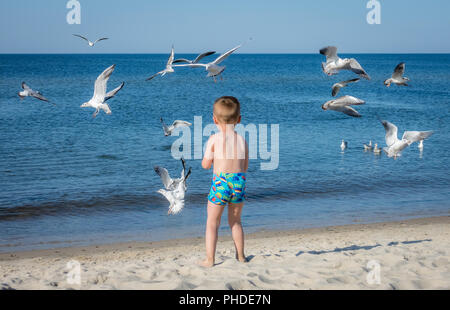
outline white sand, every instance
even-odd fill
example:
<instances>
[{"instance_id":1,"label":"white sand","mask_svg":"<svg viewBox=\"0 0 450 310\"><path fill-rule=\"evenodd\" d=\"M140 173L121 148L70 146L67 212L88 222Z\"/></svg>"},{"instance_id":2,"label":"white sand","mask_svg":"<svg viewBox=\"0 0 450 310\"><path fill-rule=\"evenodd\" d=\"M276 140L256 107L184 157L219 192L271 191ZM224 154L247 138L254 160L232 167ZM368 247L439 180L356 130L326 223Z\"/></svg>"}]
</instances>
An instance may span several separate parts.
<instances>
[{"instance_id":1,"label":"white sand","mask_svg":"<svg viewBox=\"0 0 450 310\"><path fill-rule=\"evenodd\" d=\"M147 243L131 243L92 247L0 254L0 289L147 289L435 289L450 289L450 216L389 223L333 227L283 232L262 232L247 236L246 253L250 259L250 263L239 263L234 258L234 247L229 237L220 237L218 246L217 265L210 269L197 266L196 262L202 258L204 253L203 238ZM81 263L81 285L67 283L68 268L67 264L71 259ZM366 282L368 273L375 274L376 267L366 265L371 260L380 265L380 284Z\"/></svg>"}]
</instances>

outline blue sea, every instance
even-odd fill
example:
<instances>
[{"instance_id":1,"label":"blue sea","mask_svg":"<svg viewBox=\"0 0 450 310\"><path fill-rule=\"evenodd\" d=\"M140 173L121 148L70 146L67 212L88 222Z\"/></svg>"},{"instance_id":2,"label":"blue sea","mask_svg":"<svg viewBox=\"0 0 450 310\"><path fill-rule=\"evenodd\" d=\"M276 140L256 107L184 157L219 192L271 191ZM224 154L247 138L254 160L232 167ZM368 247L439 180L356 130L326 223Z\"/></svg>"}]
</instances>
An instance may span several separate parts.
<instances>
[{"instance_id":1,"label":"blue sea","mask_svg":"<svg viewBox=\"0 0 450 310\"><path fill-rule=\"evenodd\" d=\"M212 103L218 96L231 95L241 100L242 124L279 124L279 167L274 170L260 170L260 159L251 160L248 176L247 199L243 214L244 231L280 230L384 221L450 214L450 54L380 54L340 55L357 59L372 78L342 89L339 95L351 95L365 100L367 104L355 107L364 117L352 118L340 113L322 110L321 105L331 98L331 86L336 82L355 77L350 71L329 78L321 70L322 55L266 55L234 54L225 61L224 80L214 83L203 69L178 68L175 73L146 82L146 78L165 67L168 55L0 55L0 252L132 241L149 241L202 236L205 228L206 204L212 173L201 169L201 160L187 160L193 170L188 186L185 209L177 216L167 216L168 202L156 192L163 185L153 169L155 165L166 166L173 176L180 173L181 163L171 157L171 145L179 137L164 137L160 122L161 116L169 123L177 119L193 122L195 116L202 116L204 125L212 122ZM415 144L405 150L398 160L363 151L363 143L370 141L385 147L384 129L376 117L388 120L397 125L400 137L405 130L434 130L421 154ZM92 97L94 81L104 69L113 64L117 65L108 85L111 90L124 81L126 86L110 102L112 115L99 114L96 119L92 118L93 110L79 108ZM383 83L399 62L406 62L406 75L411 79L409 87L384 87ZM45 94L56 106L30 98L21 101L17 95L22 81ZM342 139L348 140L349 148L343 153L339 147ZM225 211L220 234L228 234ZM176 55L191 58L196 55Z\"/></svg>"}]
</instances>

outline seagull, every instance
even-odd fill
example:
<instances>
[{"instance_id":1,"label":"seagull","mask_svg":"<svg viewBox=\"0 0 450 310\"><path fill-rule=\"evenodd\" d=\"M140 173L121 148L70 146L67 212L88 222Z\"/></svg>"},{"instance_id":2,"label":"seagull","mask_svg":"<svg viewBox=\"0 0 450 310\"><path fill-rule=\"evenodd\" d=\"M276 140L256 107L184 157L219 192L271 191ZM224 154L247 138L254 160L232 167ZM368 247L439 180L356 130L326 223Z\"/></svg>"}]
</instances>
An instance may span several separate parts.
<instances>
[{"instance_id":1,"label":"seagull","mask_svg":"<svg viewBox=\"0 0 450 310\"><path fill-rule=\"evenodd\" d=\"M342 140L342 142L340 146L341 150L343 151L347 148L348 144L346 141Z\"/></svg>"},{"instance_id":2,"label":"seagull","mask_svg":"<svg viewBox=\"0 0 450 310\"><path fill-rule=\"evenodd\" d=\"M341 112L353 117L361 117L361 116L355 109L350 106L353 105L361 105L366 103L362 100L351 96L346 95L348 96L344 96L337 99L331 100L322 105L322 109L325 110L335 110L333 111Z\"/></svg>"},{"instance_id":3,"label":"seagull","mask_svg":"<svg viewBox=\"0 0 450 310\"><path fill-rule=\"evenodd\" d=\"M173 73L174 71L172 67L172 65L174 58L174 48L172 45L171 53L170 55L165 69L153 75L146 80L149 81L159 75L163 76L167 74L168 73Z\"/></svg>"},{"instance_id":4,"label":"seagull","mask_svg":"<svg viewBox=\"0 0 450 310\"><path fill-rule=\"evenodd\" d=\"M349 84L352 83L357 82L361 79L358 78L357 78L349 80L345 81L344 81L337 83L332 86L332 96L335 97L337 95L341 88L345 87Z\"/></svg>"},{"instance_id":5,"label":"seagull","mask_svg":"<svg viewBox=\"0 0 450 310\"><path fill-rule=\"evenodd\" d=\"M42 101L49 102L49 100L44 97L39 91L35 91L30 88L25 82L22 82L22 91L18 92L18 97L19 95L20 99L24 99L25 97L29 97L29 96L33 97Z\"/></svg>"},{"instance_id":6,"label":"seagull","mask_svg":"<svg viewBox=\"0 0 450 310\"><path fill-rule=\"evenodd\" d=\"M322 69L328 76L337 74L341 70L350 70L364 78L370 81L370 77L358 62L353 58L348 58L342 59L337 56L337 48L333 46L328 46L320 50L320 54L325 55L326 57L326 63L322 63Z\"/></svg>"},{"instance_id":7,"label":"seagull","mask_svg":"<svg viewBox=\"0 0 450 310\"><path fill-rule=\"evenodd\" d=\"M424 140L432 135L434 131L405 131L401 140L398 137L398 128L393 124L387 121L381 120L381 122L384 127L386 131L386 143L387 147L384 147L383 150L388 156L396 158L401 155L401 152L407 147L413 143L418 142Z\"/></svg>"},{"instance_id":8,"label":"seagull","mask_svg":"<svg viewBox=\"0 0 450 310\"><path fill-rule=\"evenodd\" d=\"M94 93L92 98L87 102L81 105L81 108L90 107L96 109L93 115L93 119L97 116L101 108L106 114L111 114L110 106L104 102L112 98L122 89L125 84L123 81L120 86L119 86L110 92L106 93L107 87L107 83L109 79L115 68L114 64L103 71L103 73L99 75L95 82Z\"/></svg>"},{"instance_id":9,"label":"seagull","mask_svg":"<svg viewBox=\"0 0 450 310\"><path fill-rule=\"evenodd\" d=\"M179 120L175 120L172 125L168 126L164 123L163 118L160 118L160 120L162 124L165 136L171 136L174 129L181 127L188 127L192 125L192 124L186 121Z\"/></svg>"},{"instance_id":10,"label":"seagull","mask_svg":"<svg viewBox=\"0 0 450 310\"><path fill-rule=\"evenodd\" d=\"M185 203L184 198L185 200L185 193L187 189L186 182L191 173L191 167L186 175L177 183L179 184L173 184L175 189L166 190L168 189L161 189L156 191L165 197L170 203L168 213L169 215L172 214L174 215L180 213L183 208ZM167 173L167 178L171 179L170 178ZM164 183L163 176L162 178ZM156 167L155 170L156 172ZM166 184L165 185L166 188Z\"/></svg>"},{"instance_id":11,"label":"seagull","mask_svg":"<svg viewBox=\"0 0 450 310\"><path fill-rule=\"evenodd\" d=\"M183 158L181 158L181 162L183 168L181 172L181 177L177 179L172 179L169 174L166 168L161 167L157 166L154 167L155 172L159 175L163 183L165 189L168 190L175 190L178 186L180 182L183 182L186 177L186 171L185 162Z\"/></svg>"},{"instance_id":12,"label":"seagull","mask_svg":"<svg viewBox=\"0 0 450 310\"><path fill-rule=\"evenodd\" d=\"M371 151L373 149L372 142L370 139L369 144L363 144L365 152L366 151Z\"/></svg>"},{"instance_id":13,"label":"seagull","mask_svg":"<svg viewBox=\"0 0 450 310\"><path fill-rule=\"evenodd\" d=\"M373 149L374 154L377 155L381 155L382 149L379 148L377 143L375 143L375 145Z\"/></svg>"},{"instance_id":14,"label":"seagull","mask_svg":"<svg viewBox=\"0 0 450 310\"><path fill-rule=\"evenodd\" d=\"M215 82L216 82L216 77L218 76L224 71L226 67L224 66L219 66L220 62L221 63L229 56L235 51L243 45L241 44L228 51L221 55L212 62L206 64L198 63L193 63L178 65L174 65L174 67L185 67L187 66L193 68L197 68L204 67L207 72L208 72L207 77L213 77Z\"/></svg>"},{"instance_id":15,"label":"seagull","mask_svg":"<svg viewBox=\"0 0 450 310\"><path fill-rule=\"evenodd\" d=\"M390 87L391 83L393 83L399 86L410 86L406 83L411 79L404 77L403 76L405 69L405 64L406 63L402 62L396 66L392 75L390 79L385 80L384 83L387 87Z\"/></svg>"},{"instance_id":16,"label":"seagull","mask_svg":"<svg viewBox=\"0 0 450 310\"><path fill-rule=\"evenodd\" d=\"M75 36L85 40L86 41L87 41L89 46L92 47L98 42L104 40L108 40L108 38L100 38L93 42L92 42L85 37L82 36L77 34L73 34L73 36Z\"/></svg>"},{"instance_id":17,"label":"seagull","mask_svg":"<svg viewBox=\"0 0 450 310\"><path fill-rule=\"evenodd\" d=\"M419 144L418 145L419 150L422 151L423 151L424 145L423 144L423 140L420 140Z\"/></svg>"},{"instance_id":18,"label":"seagull","mask_svg":"<svg viewBox=\"0 0 450 310\"><path fill-rule=\"evenodd\" d=\"M197 56L194 60L190 60L182 58L174 60L173 63L178 63L183 62L191 64L195 64L199 62L199 61L205 57L212 55L216 53L215 51L211 51L204 53Z\"/></svg>"}]
</instances>

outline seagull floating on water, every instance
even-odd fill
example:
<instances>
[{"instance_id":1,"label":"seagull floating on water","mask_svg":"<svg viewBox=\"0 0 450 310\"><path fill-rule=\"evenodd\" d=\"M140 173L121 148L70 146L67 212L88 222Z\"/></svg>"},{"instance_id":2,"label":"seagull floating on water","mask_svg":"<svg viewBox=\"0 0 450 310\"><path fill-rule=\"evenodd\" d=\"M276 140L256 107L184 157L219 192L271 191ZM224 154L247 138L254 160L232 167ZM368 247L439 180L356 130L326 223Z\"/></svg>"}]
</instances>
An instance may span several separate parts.
<instances>
[{"instance_id":1,"label":"seagull floating on water","mask_svg":"<svg viewBox=\"0 0 450 310\"><path fill-rule=\"evenodd\" d=\"M185 202L185 193L187 189L186 181L191 173L191 167L186 175L184 162L182 159L183 167L182 173L180 179L171 179L167 171L167 169L159 167L155 167L155 170L161 178L163 182L165 189L161 189L156 191L165 197L170 203L168 213L174 215L179 213L184 208Z\"/></svg>"},{"instance_id":2,"label":"seagull floating on water","mask_svg":"<svg viewBox=\"0 0 450 310\"><path fill-rule=\"evenodd\" d=\"M216 82L216 77L223 73L224 69L225 71L226 66L219 66L220 62L221 63L229 56L235 51L243 45L240 45L228 51L221 55L212 62L206 64L198 63L191 63L179 65L174 65L174 67L184 67L199 68L204 67L207 72L208 72L207 77L213 77L215 82Z\"/></svg>"},{"instance_id":3,"label":"seagull floating on water","mask_svg":"<svg viewBox=\"0 0 450 310\"><path fill-rule=\"evenodd\" d=\"M410 86L406 83L411 80L407 77L403 77L403 76L405 69L405 63L403 62L399 64L398 64L394 70L393 74L392 74L391 78L388 79L384 81L384 84L388 87L390 87L391 83L393 83L399 86Z\"/></svg>"},{"instance_id":4,"label":"seagull floating on water","mask_svg":"<svg viewBox=\"0 0 450 310\"><path fill-rule=\"evenodd\" d=\"M181 127L188 127L192 125L192 124L186 121L179 120L175 120L172 124L173 125L168 126L164 123L163 118L160 118L160 120L162 124L165 136L171 136L174 129Z\"/></svg>"},{"instance_id":5,"label":"seagull floating on water","mask_svg":"<svg viewBox=\"0 0 450 310\"><path fill-rule=\"evenodd\" d=\"M22 91L18 92L18 97L19 95L20 99L24 99L25 97L29 97L29 96L33 97L42 101L49 102L49 100L44 97L39 91L35 91L30 88L25 82L22 82Z\"/></svg>"},{"instance_id":6,"label":"seagull floating on water","mask_svg":"<svg viewBox=\"0 0 450 310\"><path fill-rule=\"evenodd\" d=\"M388 121L380 120L385 129L386 133L386 143L387 147L384 147L383 150L388 156L396 158L401 155L401 152L407 147L413 143L421 141L426 139L432 135L434 131L405 131L403 135L401 141L398 137L398 127Z\"/></svg>"},{"instance_id":7,"label":"seagull floating on water","mask_svg":"<svg viewBox=\"0 0 450 310\"><path fill-rule=\"evenodd\" d=\"M172 45L171 53L170 55L165 69L153 75L146 80L149 81L159 75L164 76L168 73L173 73L174 71L172 67L172 64L174 60L174 48Z\"/></svg>"},{"instance_id":8,"label":"seagull floating on water","mask_svg":"<svg viewBox=\"0 0 450 310\"><path fill-rule=\"evenodd\" d=\"M346 141L342 140L342 142L340 146L341 150L343 151L347 148L348 144Z\"/></svg>"},{"instance_id":9,"label":"seagull floating on water","mask_svg":"<svg viewBox=\"0 0 450 310\"><path fill-rule=\"evenodd\" d=\"M348 84L357 82L361 79L357 78L349 80L345 81L344 81L337 83L332 86L332 96L335 97L337 95L341 88L346 87Z\"/></svg>"},{"instance_id":10,"label":"seagull floating on water","mask_svg":"<svg viewBox=\"0 0 450 310\"><path fill-rule=\"evenodd\" d=\"M111 114L110 106L104 102L114 97L123 87L125 83L123 81L120 86L110 92L106 93L107 87L107 83L109 79L115 68L114 64L103 71L103 73L99 75L95 82L94 91L93 97L87 102L81 105L81 108L89 107L97 109L93 114L93 119L97 116L101 108L106 114Z\"/></svg>"},{"instance_id":11,"label":"seagull floating on water","mask_svg":"<svg viewBox=\"0 0 450 310\"><path fill-rule=\"evenodd\" d=\"M89 40L85 37L77 34L74 34L72 35L80 38L88 42L88 44L90 47L94 47L95 44L100 41L104 40L108 40L108 38L100 38L93 42Z\"/></svg>"},{"instance_id":12,"label":"seagull floating on water","mask_svg":"<svg viewBox=\"0 0 450 310\"><path fill-rule=\"evenodd\" d=\"M325 110L332 110L346 114L353 117L361 117L361 116L355 109L350 106L353 105L361 105L366 103L362 100L352 96L344 96L337 99L331 100L322 105L322 109Z\"/></svg>"},{"instance_id":13,"label":"seagull floating on water","mask_svg":"<svg viewBox=\"0 0 450 310\"><path fill-rule=\"evenodd\" d=\"M373 153L376 155L381 155L382 149L379 148L377 143L375 143L375 145L373 149Z\"/></svg>"},{"instance_id":14,"label":"seagull floating on water","mask_svg":"<svg viewBox=\"0 0 450 310\"><path fill-rule=\"evenodd\" d=\"M371 151L373 149L372 142L370 139L369 144L363 144L365 152L366 151Z\"/></svg>"},{"instance_id":15,"label":"seagull floating on water","mask_svg":"<svg viewBox=\"0 0 450 310\"><path fill-rule=\"evenodd\" d=\"M340 70L350 70L364 78L370 80L370 77L358 62L353 58L348 58L342 59L337 56L337 47L331 46L320 49L320 54L325 55L326 57L326 63L322 63L322 69L328 76L338 74Z\"/></svg>"},{"instance_id":16,"label":"seagull floating on water","mask_svg":"<svg viewBox=\"0 0 450 310\"><path fill-rule=\"evenodd\" d=\"M210 52L203 53L197 56L194 60L190 60L183 58L177 59L173 61L173 63L177 63L184 62L190 64L196 64L202 59L205 57L212 55L216 53L215 51L208 51Z\"/></svg>"}]
</instances>

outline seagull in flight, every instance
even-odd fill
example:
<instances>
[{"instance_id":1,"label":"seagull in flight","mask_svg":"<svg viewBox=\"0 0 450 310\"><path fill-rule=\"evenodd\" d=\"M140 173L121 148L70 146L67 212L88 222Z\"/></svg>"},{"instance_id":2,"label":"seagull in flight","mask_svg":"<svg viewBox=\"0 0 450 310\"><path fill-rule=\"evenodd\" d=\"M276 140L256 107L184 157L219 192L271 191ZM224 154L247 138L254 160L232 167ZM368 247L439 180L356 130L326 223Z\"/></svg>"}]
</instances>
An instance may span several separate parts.
<instances>
[{"instance_id":1,"label":"seagull in flight","mask_svg":"<svg viewBox=\"0 0 450 310\"><path fill-rule=\"evenodd\" d=\"M328 101L324 104L322 105L322 109L325 110L332 110L346 114L353 117L361 117L361 116L355 109L350 106L353 105L361 105L366 103L362 100L352 96L346 96L340 97L340 98Z\"/></svg>"},{"instance_id":2,"label":"seagull in flight","mask_svg":"<svg viewBox=\"0 0 450 310\"><path fill-rule=\"evenodd\" d=\"M163 76L167 74L168 73L173 73L174 71L172 67L172 66L174 59L174 48L172 45L171 53L170 55L165 69L153 75L146 80L149 81L159 75Z\"/></svg>"},{"instance_id":3,"label":"seagull in flight","mask_svg":"<svg viewBox=\"0 0 450 310\"><path fill-rule=\"evenodd\" d=\"M172 214L174 215L179 213L184 208L185 202L185 193L187 189L186 181L190 175L192 171L190 167L189 170L185 175L185 165L184 160L182 160L183 168L180 179L171 179L167 171L167 169L159 167L155 167L156 172L161 178L163 182L165 189L161 189L156 191L165 197L170 203L168 213L169 215Z\"/></svg>"},{"instance_id":4,"label":"seagull in flight","mask_svg":"<svg viewBox=\"0 0 450 310\"><path fill-rule=\"evenodd\" d=\"M21 84L23 90L19 92L18 93L18 97L19 95L20 99L24 99L25 97L29 97L29 96L33 97L42 101L49 102L49 100L44 97L39 91L35 91L30 88L25 82L22 82L22 86Z\"/></svg>"},{"instance_id":5,"label":"seagull in flight","mask_svg":"<svg viewBox=\"0 0 450 310\"><path fill-rule=\"evenodd\" d=\"M354 78L356 79L353 79L336 83L332 86L332 96L335 97L339 92L341 88L348 86L348 84L357 82L361 79L357 78Z\"/></svg>"},{"instance_id":6,"label":"seagull in flight","mask_svg":"<svg viewBox=\"0 0 450 310\"><path fill-rule=\"evenodd\" d=\"M214 82L216 82L216 77L222 74L226 67L227 66L219 66L225 59L242 46L242 44L241 44L228 51L221 55L212 62L204 64L202 63L191 63L179 65L174 65L174 67L185 67L187 66L193 68L199 68L203 67L208 72L207 77L212 77L214 78Z\"/></svg>"},{"instance_id":7,"label":"seagull in flight","mask_svg":"<svg viewBox=\"0 0 450 310\"><path fill-rule=\"evenodd\" d=\"M80 38L88 42L88 44L90 47L94 47L95 44L100 41L104 40L108 40L108 38L100 38L93 42L92 42L85 37L77 34L74 34L72 35Z\"/></svg>"},{"instance_id":8,"label":"seagull in flight","mask_svg":"<svg viewBox=\"0 0 450 310\"><path fill-rule=\"evenodd\" d=\"M177 128L182 127L188 127L192 125L192 124L186 121L179 120L175 120L172 124L173 125L168 126L164 123L163 118L160 118L160 120L162 124L165 136L171 136L173 131Z\"/></svg>"},{"instance_id":9,"label":"seagull in flight","mask_svg":"<svg viewBox=\"0 0 450 310\"><path fill-rule=\"evenodd\" d=\"M326 63L322 63L322 68L325 73L330 76L337 74L342 70L349 70L355 73L368 80L370 80L370 77L358 62L355 58L347 58L343 59L337 56L337 47L331 46L320 49L320 54L321 54L326 56Z\"/></svg>"},{"instance_id":10,"label":"seagull in flight","mask_svg":"<svg viewBox=\"0 0 450 310\"><path fill-rule=\"evenodd\" d=\"M103 71L103 73L99 75L95 82L94 91L93 97L87 102L81 105L81 108L90 107L95 108L95 112L93 114L93 119L97 116L101 108L107 115L111 114L111 111L109 105L105 103L107 101L112 98L122 89L125 84L123 81L120 86L119 86L110 92L106 93L107 87L107 83L109 79L115 68L114 64Z\"/></svg>"},{"instance_id":11,"label":"seagull in flight","mask_svg":"<svg viewBox=\"0 0 450 310\"><path fill-rule=\"evenodd\" d=\"M389 122L384 120L380 120L386 132L386 143L387 147L384 147L383 150L389 157L394 157L395 160L399 156L401 156L401 152L407 147L413 143L421 141L426 139L432 135L434 131L405 131L403 135L401 141L398 137L398 128L393 124Z\"/></svg>"},{"instance_id":12,"label":"seagull in flight","mask_svg":"<svg viewBox=\"0 0 450 310\"><path fill-rule=\"evenodd\" d=\"M406 83L411 80L410 79L406 77L403 76L405 69L405 63L403 62L397 65L391 77L383 82L385 86L390 87L391 83L393 83L399 86L410 86Z\"/></svg>"},{"instance_id":13,"label":"seagull in flight","mask_svg":"<svg viewBox=\"0 0 450 310\"><path fill-rule=\"evenodd\" d=\"M190 64L195 64L199 63L199 61L205 57L212 55L216 53L215 51L210 51L205 53L204 53L197 56L194 60L190 60L183 58L177 59L172 62L175 63L182 63L182 62Z\"/></svg>"}]
</instances>

